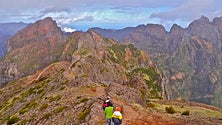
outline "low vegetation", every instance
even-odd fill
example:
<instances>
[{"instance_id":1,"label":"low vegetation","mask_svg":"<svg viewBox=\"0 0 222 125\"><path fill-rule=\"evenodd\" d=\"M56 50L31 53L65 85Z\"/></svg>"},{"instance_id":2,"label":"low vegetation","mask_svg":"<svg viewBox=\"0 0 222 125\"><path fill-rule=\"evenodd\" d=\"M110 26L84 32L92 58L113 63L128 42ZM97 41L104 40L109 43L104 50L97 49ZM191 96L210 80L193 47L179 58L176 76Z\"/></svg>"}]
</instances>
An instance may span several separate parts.
<instances>
[{"instance_id":1,"label":"low vegetation","mask_svg":"<svg viewBox=\"0 0 222 125\"><path fill-rule=\"evenodd\" d=\"M189 116L190 112L191 111L187 110L183 112L182 111L181 115Z\"/></svg>"},{"instance_id":2,"label":"low vegetation","mask_svg":"<svg viewBox=\"0 0 222 125\"><path fill-rule=\"evenodd\" d=\"M170 114L174 114L176 112L174 108L172 107L174 106L168 106L170 107L165 107L166 112Z\"/></svg>"},{"instance_id":3,"label":"low vegetation","mask_svg":"<svg viewBox=\"0 0 222 125\"><path fill-rule=\"evenodd\" d=\"M88 114L89 114L91 110L89 109L87 109L79 115L79 120L81 121L85 119Z\"/></svg>"},{"instance_id":4,"label":"low vegetation","mask_svg":"<svg viewBox=\"0 0 222 125\"><path fill-rule=\"evenodd\" d=\"M57 113L61 112L68 107L65 106L59 106L61 107L57 107L55 110L56 114Z\"/></svg>"},{"instance_id":5,"label":"low vegetation","mask_svg":"<svg viewBox=\"0 0 222 125\"><path fill-rule=\"evenodd\" d=\"M11 125L14 124L19 121L19 119L17 115L13 115L15 116L10 117L7 122L7 125Z\"/></svg>"}]
</instances>

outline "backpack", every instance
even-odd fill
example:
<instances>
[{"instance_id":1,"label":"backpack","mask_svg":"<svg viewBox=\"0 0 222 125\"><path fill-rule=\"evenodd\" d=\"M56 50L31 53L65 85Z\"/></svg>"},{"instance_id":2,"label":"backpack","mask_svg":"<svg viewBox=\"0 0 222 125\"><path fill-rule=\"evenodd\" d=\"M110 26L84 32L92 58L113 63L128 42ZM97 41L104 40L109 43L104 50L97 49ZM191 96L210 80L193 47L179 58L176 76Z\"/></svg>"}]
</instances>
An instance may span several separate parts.
<instances>
[{"instance_id":1,"label":"backpack","mask_svg":"<svg viewBox=\"0 0 222 125\"><path fill-rule=\"evenodd\" d=\"M104 109L108 106L106 102L104 100L104 103L102 105L103 110L106 110Z\"/></svg>"}]
</instances>

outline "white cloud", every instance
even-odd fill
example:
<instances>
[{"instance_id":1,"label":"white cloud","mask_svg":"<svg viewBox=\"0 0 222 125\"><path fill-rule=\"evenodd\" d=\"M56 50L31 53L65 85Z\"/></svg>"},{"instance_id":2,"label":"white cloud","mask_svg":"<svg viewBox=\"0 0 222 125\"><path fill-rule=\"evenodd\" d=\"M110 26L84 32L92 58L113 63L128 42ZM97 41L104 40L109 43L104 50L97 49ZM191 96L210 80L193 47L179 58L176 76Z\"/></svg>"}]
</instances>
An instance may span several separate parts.
<instances>
[{"instance_id":1,"label":"white cloud","mask_svg":"<svg viewBox=\"0 0 222 125\"><path fill-rule=\"evenodd\" d=\"M90 22L94 19L93 18L92 16L84 16L80 15L76 16L71 14L69 15L64 15L66 16L62 15L64 16L58 15L59 16L54 15L50 17L52 17L56 20L59 25L66 25L71 24L77 22Z\"/></svg>"},{"instance_id":2,"label":"white cloud","mask_svg":"<svg viewBox=\"0 0 222 125\"><path fill-rule=\"evenodd\" d=\"M69 27L65 27L62 29L66 32L73 32L77 30L75 29L73 29Z\"/></svg>"},{"instance_id":3,"label":"white cloud","mask_svg":"<svg viewBox=\"0 0 222 125\"><path fill-rule=\"evenodd\" d=\"M193 20L198 18L202 15L209 17L211 19L215 17L221 16L222 12L221 6L222 2L221 0L169 0L165 1L161 0L142 0L138 1L120 0L81 0L83 1L75 0L20 0L19 2L16 0L0 0L0 22L21 22L32 23L37 20L42 19L46 17L52 17L62 27L73 27L77 28L77 25L83 27L105 26L103 28L111 27L116 28L120 25L125 27L128 26L133 26L141 24L154 23L159 23L164 24L164 26L170 27L170 25L174 23L185 24Z\"/></svg>"}]
</instances>

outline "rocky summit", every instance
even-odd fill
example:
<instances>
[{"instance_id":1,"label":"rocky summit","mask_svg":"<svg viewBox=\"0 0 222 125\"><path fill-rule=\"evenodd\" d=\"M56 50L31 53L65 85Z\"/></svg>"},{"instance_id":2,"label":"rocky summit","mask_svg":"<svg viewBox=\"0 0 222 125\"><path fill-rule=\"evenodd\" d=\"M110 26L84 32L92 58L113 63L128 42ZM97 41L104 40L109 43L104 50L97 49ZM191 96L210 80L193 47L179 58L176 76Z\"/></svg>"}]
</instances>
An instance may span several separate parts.
<instances>
[{"instance_id":1,"label":"rocky summit","mask_svg":"<svg viewBox=\"0 0 222 125\"><path fill-rule=\"evenodd\" d=\"M156 63L163 77L162 83L165 86L166 98L171 99L188 100L212 105L222 107L222 81L221 77L222 73L221 69L222 63L221 65L222 60L221 55L222 45L221 40L222 42L222 17L215 17L211 23L207 17L203 16L189 24L188 28L183 28L175 24L172 27L168 33L163 26L158 24L154 24L140 25L136 27L132 27L118 30L109 30L97 28L93 28L94 31L106 37L114 39L125 42L130 42L135 44L139 48L147 51L152 60L152 61ZM125 34L121 33L124 32Z\"/></svg>"},{"instance_id":2,"label":"rocky summit","mask_svg":"<svg viewBox=\"0 0 222 125\"><path fill-rule=\"evenodd\" d=\"M126 125L185 125L217 125L222 124L222 109L204 104L190 102L185 100L175 101L165 100L165 87L163 83L164 79L156 64L151 59L147 52L137 48L132 43L118 43L117 41L103 37L92 30L85 32L75 32L70 36L65 36L50 17L35 23L24 29L14 36L9 42L10 49L6 55L1 61L1 67L4 66L2 78L8 83L0 89L0 124L24 124L31 125L35 124L48 125L62 124L87 125L105 125L105 116L102 105L107 96L110 96L114 107L119 106L123 115L123 124ZM6 67L11 65L11 69ZM176 77L181 77L181 74Z\"/></svg>"},{"instance_id":3,"label":"rocky summit","mask_svg":"<svg viewBox=\"0 0 222 125\"><path fill-rule=\"evenodd\" d=\"M63 34L61 30L57 25L55 21L52 20L52 18L45 18L44 20L40 20L35 23L30 25L18 32L12 37L9 39L8 43L8 47L6 55L1 59L0 64L0 72L1 70L0 79L0 86L2 86L8 82L10 81L33 73L37 70L43 68L47 66L53 62L57 61L62 51L66 38Z\"/></svg>"}]
</instances>

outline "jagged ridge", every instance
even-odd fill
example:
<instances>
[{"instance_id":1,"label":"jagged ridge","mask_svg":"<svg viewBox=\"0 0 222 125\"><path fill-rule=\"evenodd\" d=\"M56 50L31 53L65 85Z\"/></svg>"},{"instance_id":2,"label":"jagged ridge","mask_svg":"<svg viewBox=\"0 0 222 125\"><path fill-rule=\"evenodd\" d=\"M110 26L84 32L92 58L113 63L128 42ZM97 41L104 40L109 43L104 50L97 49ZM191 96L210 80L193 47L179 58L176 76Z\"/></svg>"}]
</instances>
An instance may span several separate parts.
<instances>
[{"instance_id":1,"label":"jagged ridge","mask_svg":"<svg viewBox=\"0 0 222 125\"><path fill-rule=\"evenodd\" d=\"M93 29L98 33L107 37L134 43L138 47L147 51L154 62L156 62L158 67L161 71L163 75L163 83L162 83L165 87L166 97L169 99L183 99L195 101L213 105L220 107L222 106L222 96L221 91L222 81L221 77L222 73L221 68L221 59L222 17L214 18L211 23L207 17L202 16L200 19L194 21L186 28L182 28L176 24L171 27L170 32L166 31L163 26L154 24L141 25L134 28L131 27L129 31L125 34L121 36L120 32L125 31L125 29L114 31L116 32L107 32L113 30L108 30L106 33L104 29Z\"/></svg>"}]
</instances>

